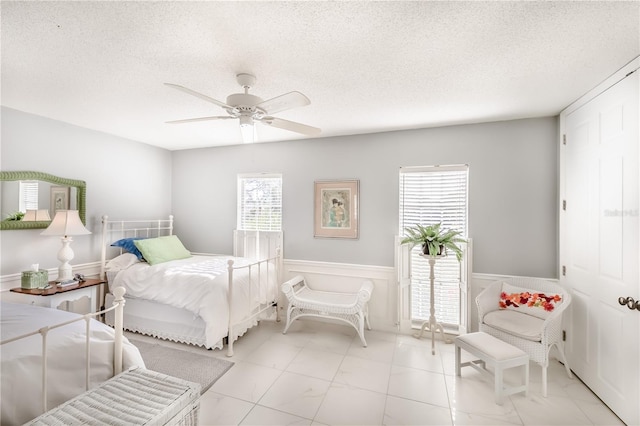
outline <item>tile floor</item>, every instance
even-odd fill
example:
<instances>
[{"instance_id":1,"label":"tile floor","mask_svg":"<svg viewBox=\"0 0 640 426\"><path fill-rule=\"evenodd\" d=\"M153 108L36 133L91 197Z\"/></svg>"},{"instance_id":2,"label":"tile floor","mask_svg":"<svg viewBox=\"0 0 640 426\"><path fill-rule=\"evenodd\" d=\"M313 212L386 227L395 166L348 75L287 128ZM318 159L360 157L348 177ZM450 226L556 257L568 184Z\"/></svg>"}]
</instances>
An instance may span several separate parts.
<instances>
[{"instance_id":1,"label":"tile floor","mask_svg":"<svg viewBox=\"0 0 640 426\"><path fill-rule=\"evenodd\" d=\"M548 398L541 397L541 368L532 362L529 395L519 394L506 397L503 406L495 405L492 383L472 368L463 368L461 377L455 377L454 345L437 342L436 355L432 355L430 339L372 331L365 332L368 348L363 348L354 330L347 326L307 320L297 320L286 335L282 335L283 323L264 321L236 342L233 367L201 397L200 425L464 425L624 425L578 378L568 378L562 365L554 360L549 368ZM508 370L506 380L517 381L518 369ZM226 357L224 351L206 351L212 356ZM205 349L179 345L199 352Z\"/></svg>"}]
</instances>

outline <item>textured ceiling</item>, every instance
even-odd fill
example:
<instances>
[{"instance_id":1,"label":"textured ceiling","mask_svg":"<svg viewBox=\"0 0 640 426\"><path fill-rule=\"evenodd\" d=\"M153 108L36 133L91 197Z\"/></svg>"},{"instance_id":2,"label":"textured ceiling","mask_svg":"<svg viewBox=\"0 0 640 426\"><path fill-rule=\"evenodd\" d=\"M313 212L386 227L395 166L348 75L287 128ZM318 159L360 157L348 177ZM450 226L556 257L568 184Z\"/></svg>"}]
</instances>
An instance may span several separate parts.
<instances>
[{"instance_id":1,"label":"textured ceiling","mask_svg":"<svg viewBox=\"0 0 640 426\"><path fill-rule=\"evenodd\" d=\"M640 54L640 2L492 2L216 2L118 2L13 2L1 1L1 99L4 106L174 150L242 143L237 120L166 124L168 120L226 114L219 106L165 86L165 82L182 85L224 102L228 94L241 92L234 75L243 72L255 74L258 81L250 93L268 99L297 89L312 100L309 106L284 111L274 116L323 129L321 137L554 115ZM282 129L258 126L258 140L263 142L306 138Z\"/></svg>"}]
</instances>

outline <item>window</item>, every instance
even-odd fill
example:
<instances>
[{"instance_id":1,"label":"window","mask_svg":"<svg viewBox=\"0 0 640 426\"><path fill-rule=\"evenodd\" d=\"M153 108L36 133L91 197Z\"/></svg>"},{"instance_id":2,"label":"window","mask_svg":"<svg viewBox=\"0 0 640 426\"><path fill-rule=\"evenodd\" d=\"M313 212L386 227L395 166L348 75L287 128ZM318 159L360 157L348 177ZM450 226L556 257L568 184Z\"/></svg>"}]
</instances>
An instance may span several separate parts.
<instances>
[{"instance_id":1,"label":"window","mask_svg":"<svg viewBox=\"0 0 640 426\"><path fill-rule=\"evenodd\" d=\"M38 210L38 181L19 181L19 211L24 212L27 210Z\"/></svg>"},{"instance_id":2,"label":"window","mask_svg":"<svg viewBox=\"0 0 640 426\"><path fill-rule=\"evenodd\" d=\"M463 238L467 238L467 197L468 165L455 166L408 167L400 169L399 186L400 197L399 226L399 235L404 235L404 229L418 224L427 225L441 222L443 228L460 230ZM435 279L434 290L436 320L448 328L458 329L461 321L460 306L460 265L455 256L451 255L437 260L434 270ZM429 263L419 255L421 247L417 245L411 252L411 271L410 316L412 321L422 322L430 318L430 294Z\"/></svg>"},{"instance_id":3,"label":"window","mask_svg":"<svg viewBox=\"0 0 640 426\"><path fill-rule=\"evenodd\" d=\"M253 175L238 175L238 203L237 230L243 230L274 231L280 231L282 222L282 178L280 174L257 174Z\"/></svg>"}]
</instances>

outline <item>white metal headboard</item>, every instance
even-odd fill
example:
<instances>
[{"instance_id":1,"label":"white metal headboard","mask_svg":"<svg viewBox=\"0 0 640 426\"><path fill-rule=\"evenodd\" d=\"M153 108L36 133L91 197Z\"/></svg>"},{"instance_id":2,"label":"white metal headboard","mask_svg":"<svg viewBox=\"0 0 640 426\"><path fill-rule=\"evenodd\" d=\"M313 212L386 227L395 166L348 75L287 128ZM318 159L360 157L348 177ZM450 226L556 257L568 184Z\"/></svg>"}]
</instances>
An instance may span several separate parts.
<instances>
[{"instance_id":1,"label":"white metal headboard","mask_svg":"<svg viewBox=\"0 0 640 426\"><path fill-rule=\"evenodd\" d=\"M105 271L108 250L121 255L122 249L111 247L112 243L123 238L143 237L148 238L173 234L173 215L169 215L167 219L123 220L110 220L106 214L102 218L102 236L101 267L100 278L105 279ZM257 259L266 259L278 256L282 263L283 234L281 231L246 231L234 230L233 237L233 255L236 256Z\"/></svg>"},{"instance_id":2,"label":"white metal headboard","mask_svg":"<svg viewBox=\"0 0 640 426\"><path fill-rule=\"evenodd\" d=\"M105 269L107 258L107 251L110 250L122 252L122 250L117 248L113 248L109 245L118 240L123 238L146 237L144 238L156 237L173 234L173 215L169 215L167 219L151 219L129 220L110 220L106 214L102 218L102 238L101 261L101 270L100 275L101 279L105 279Z\"/></svg>"}]
</instances>

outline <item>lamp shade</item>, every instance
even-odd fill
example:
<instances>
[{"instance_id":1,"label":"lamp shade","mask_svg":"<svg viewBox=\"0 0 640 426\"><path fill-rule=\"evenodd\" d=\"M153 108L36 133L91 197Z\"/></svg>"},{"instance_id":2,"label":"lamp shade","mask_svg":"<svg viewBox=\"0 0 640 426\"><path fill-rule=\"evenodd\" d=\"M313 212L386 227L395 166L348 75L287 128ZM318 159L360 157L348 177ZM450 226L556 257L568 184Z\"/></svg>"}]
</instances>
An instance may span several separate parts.
<instances>
[{"instance_id":1,"label":"lamp shade","mask_svg":"<svg viewBox=\"0 0 640 426\"><path fill-rule=\"evenodd\" d=\"M43 209L33 210L27 209L22 221L49 221L51 220L48 209Z\"/></svg>"},{"instance_id":2,"label":"lamp shade","mask_svg":"<svg viewBox=\"0 0 640 426\"><path fill-rule=\"evenodd\" d=\"M50 225L40 235L59 236L79 235L92 234L88 229L87 230L80 219L78 210L58 210Z\"/></svg>"}]
</instances>

